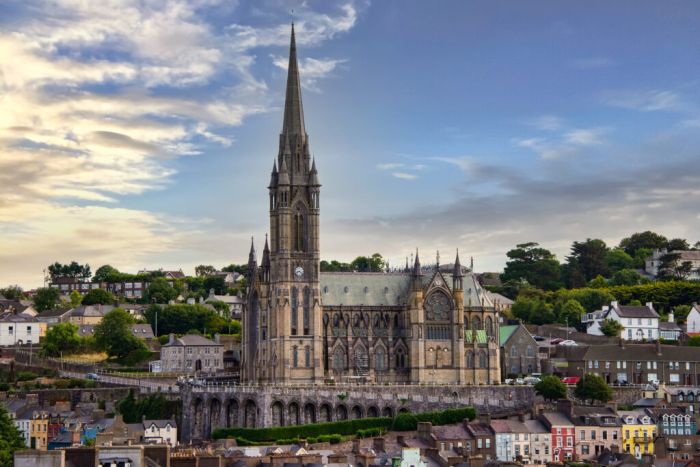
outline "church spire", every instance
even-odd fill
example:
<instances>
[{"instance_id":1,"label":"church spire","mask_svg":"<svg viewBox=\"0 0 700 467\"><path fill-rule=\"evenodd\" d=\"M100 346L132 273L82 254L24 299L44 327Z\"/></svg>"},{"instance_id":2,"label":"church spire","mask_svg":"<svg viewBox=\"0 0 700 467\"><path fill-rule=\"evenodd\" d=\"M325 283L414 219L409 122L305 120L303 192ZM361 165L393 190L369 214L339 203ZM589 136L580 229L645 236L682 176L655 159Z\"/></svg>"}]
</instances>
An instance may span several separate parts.
<instances>
[{"instance_id":1,"label":"church spire","mask_svg":"<svg viewBox=\"0 0 700 467\"><path fill-rule=\"evenodd\" d=\"M419 258L418 249L416 249L416 253L414 262L413 273L414 276L421 276L422 272L420 263Z\"/></svg>"},{"instance_id":2,"label":"church spire","mask_svg":"<svg viewBox=\"0 0 700 467\"><path fill-rule=\"evenodd\" d=\"M295 36L294 25L292 22L290 49L286 93L283 127L282 133L284 136L299 135L303 141L306 137L299 73Z\"/></svg>"}]
</instances>

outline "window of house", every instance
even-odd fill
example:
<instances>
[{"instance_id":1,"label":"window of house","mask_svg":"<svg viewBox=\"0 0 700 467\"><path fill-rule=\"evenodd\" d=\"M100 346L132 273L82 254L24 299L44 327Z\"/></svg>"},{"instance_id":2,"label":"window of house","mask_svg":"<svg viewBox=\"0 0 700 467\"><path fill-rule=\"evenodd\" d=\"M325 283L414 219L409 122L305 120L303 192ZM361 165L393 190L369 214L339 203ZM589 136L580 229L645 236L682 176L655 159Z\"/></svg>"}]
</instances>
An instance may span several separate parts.
<instances>
[{"instance_id":1,"label":"window of house","mask_svg":"<svg viewBox=\"0 0 700 467\"><path fill-rule=\"evenodd\" d=\"M485 448L488 449L489 449L491 444L490 441L491 441L490 438L486 438L485 441Z\"/></svg>"},{"instance_id":2,"label":"window of house","mask_svg":"<svg viewBox=\"0 0 700 467\"><path fill-rule=\"evenodd\" d=\"M586 437L585 436L585 430L581 430L580 433L579 437L580 441L585 441Z\"/></svg>"},{"instance_id":3,"label":"window of house","mask_svg":"<svg viewBox=\"0 0 700 467\"><path fill-rule=\"evenodd\" d=\"M567 439L567 447L572 447L573 445L573 440L571 436L568 436Z\"/></svg>"}]
</instances>

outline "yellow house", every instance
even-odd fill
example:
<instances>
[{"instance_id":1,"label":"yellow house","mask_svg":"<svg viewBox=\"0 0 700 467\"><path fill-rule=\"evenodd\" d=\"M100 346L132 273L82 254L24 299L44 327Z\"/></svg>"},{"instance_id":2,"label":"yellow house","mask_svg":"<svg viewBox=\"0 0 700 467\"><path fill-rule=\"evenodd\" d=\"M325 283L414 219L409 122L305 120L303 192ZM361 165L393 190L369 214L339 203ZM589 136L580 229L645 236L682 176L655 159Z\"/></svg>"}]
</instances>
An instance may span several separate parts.
<instances>
[{"instance_id":1,"label":"yellow house","mask_svg":"<svg viewBox=\"0 0 700 467\"><path fill-rule=\"evenodd\" d=\"M48 432L49 416L47 412L41 411L35 411L32 415L29 425L29 432L30 448L40 450L47 450L48 438Z\"/></svg>"},{"instance_id":2,"label":"yellow house","mask_svg":"<svg viewBox=\"0 0 700 467\"><path fill-rule=\"evenodd\" d=\"M104 316L116 307L112 305L82 305L73 309L70 313L69 321L77 326L86 325L95 325L99 324Z\"/></svg>"},{"instance_id":3,"label":"yellow house","mask_svg":"<svg viewBox=\"0 0 700 467\"><path fill-rule=\"evenodd\" d=\"M654 441L656 434L656 425L650 416L642 410L635 410L633 411L618 411L622 424L621 430L622 438L622 444L624 452L634 455L635 458L640 459L643 454L654 454Z\"/></svg>"}]
</instances>

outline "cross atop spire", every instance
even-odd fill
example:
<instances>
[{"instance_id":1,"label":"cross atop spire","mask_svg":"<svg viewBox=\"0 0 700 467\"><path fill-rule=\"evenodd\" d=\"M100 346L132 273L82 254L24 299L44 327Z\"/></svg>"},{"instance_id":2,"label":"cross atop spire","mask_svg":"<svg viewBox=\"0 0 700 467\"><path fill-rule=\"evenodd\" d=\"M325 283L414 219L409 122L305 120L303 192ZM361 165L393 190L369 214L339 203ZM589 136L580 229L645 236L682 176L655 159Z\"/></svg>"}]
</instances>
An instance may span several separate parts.
<instances>
[{"instance_id":1,"label":"cross atop spire","mask_svg":"<svg viewBox=\"0 0 700 467\"><path fill-rule=\"evenodd\" d=\"M286 136L296 135L300 135L301 139L305 140L306 136L301 93L301 88L297 58L294 24L292 22L288 71L283 125L282 134Z\"/></svg>"}]
</instances>

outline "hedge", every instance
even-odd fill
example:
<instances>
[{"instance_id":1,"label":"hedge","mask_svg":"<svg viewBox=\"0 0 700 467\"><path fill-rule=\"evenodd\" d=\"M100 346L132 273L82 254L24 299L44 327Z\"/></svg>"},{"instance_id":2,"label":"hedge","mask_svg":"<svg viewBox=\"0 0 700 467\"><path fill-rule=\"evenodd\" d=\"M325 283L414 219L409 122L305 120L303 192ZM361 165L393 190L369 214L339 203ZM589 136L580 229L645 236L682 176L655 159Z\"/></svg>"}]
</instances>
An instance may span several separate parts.
<instances>
[{"instance_id":1,"label":"hedge","mask_svg":"<svg viewBox=\"0 0 700 467\"><path fill-rule=\"evenodd\" d=\"M282 440L305 439L315 438L320 442L328 441L332 443L331 439L320 439L326 436L334 436L353 435L376 436L382 432L392 429L398 431L411 431L417 429L417 422L430 422L434 425L444 425L458 423L465 419L473 420L476 415L474 408L470 407L448 409L443 411L427 412L415 414L401 413L394 419L387 417L369 418L303 425L254 429L255 428L221 428L214 430L213 439L236 438L240 446L242 441L250 443L269 442L278 442Z\"/></svg>"}]
</instances>

